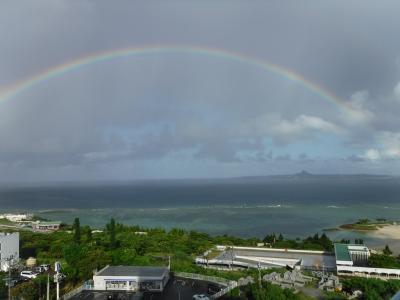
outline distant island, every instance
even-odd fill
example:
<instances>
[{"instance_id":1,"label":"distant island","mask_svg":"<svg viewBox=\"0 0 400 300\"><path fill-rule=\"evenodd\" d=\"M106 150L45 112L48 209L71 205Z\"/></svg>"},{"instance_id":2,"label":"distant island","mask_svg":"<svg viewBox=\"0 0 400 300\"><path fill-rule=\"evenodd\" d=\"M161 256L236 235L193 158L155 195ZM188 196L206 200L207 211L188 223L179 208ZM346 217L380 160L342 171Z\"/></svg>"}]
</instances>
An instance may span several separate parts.
<instances>
[{"instance_id":1,"label":"distant island","mask_svg":"<svg viewBox=\"0 0 400 300\"><path fill-rule=\"evenodd\" d=\"M295 179L320 179L318 178L325 179L330 179L328 178L337 179L347 179L345 178L354 179L368 179L377 178L381 179L398 178L398 176L389 175L381 174L368 174L364 173L346 174L317 174L304 170L293 174L271 175L249 176L243 176L237 178L250 179Z\"/></svg>"},{"instance_id":2,"label":"distant island","mask_svg":"<svg viewBox=\"0 0 400 300\"><path fill-rule=\"evenodd\" d=\"M374 221L367 219L361 219L354 223L346 224L341 225L340 228L341 229L357 231L374 231L389 225L397 225L397 223L392 221L387 220L383 218L382 219L378 219Z\"/></svg>"},{"instance_id":3,"label":"distant island","mask_svg":"<svg viewBox=\"0 0 400 300\"><path fill-rule=\"evenodd\" d=\"M142 184L145 183L164 183L187 182L189 183L194 182L222 182L240 180L282 180L305 179L342 179L340 180L349 179L358 180L367 179L400 179L400 176L384 174L370 174L366 173L342 174L333 173L331 174L313 173L306 170L303 170L299 172L290 174L248 175L244 176L222 177L206 178L202 177L194 178L161 178L143 179L111 180L87 181L54 181L32 182L22 182L14 183L12 182L0 183L0 187L12 187L16 188L27 187L44 187L48 186L52 187L69 186L77 187L92 186L128 185L136 183Z\"/></svg>"}]
</instances>

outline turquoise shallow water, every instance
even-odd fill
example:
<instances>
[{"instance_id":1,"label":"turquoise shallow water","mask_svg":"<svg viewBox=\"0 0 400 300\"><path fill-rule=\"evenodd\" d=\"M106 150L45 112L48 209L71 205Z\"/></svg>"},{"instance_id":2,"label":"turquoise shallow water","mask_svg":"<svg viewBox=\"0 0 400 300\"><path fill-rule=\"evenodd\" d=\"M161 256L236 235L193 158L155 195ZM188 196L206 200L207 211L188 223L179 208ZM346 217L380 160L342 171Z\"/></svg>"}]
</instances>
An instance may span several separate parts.
<instances>
[{"instance_id":1,"label":"turquoise shallow water","mask_svg":"<svg viewBox=\"0 0 400 300\"><path fill-rule=\"evenodd\" d=\"M61 220L68 223L72 223L74 217L80 217L81 223L100 228L112 217L123 224L140 225L146 227L162 227L168 229L176 227L199 230L214 234L229 234L247 237L263 237L267 234L274 233L281 233L288 237L295 238L325 232L334 240L362 238L372 246L379 246L383 244L392 242L372 237L364 233L339 230L335 231L324 231L324 229L333 228L345 223L353 222L361 217L374 218L384 217L393 220L397 220L400 212L400 207L395 207L388 208L376 206L366 206L332 207L319 205L276 206L267 206L241 207L233 206L162 208L134 209L130 208L118 209L79 209L36 211L39 215L51 219Z\"/></svg>"},{"instance_id":2,"label":"turquoise shallow water","mask_svg":"<svg viewBox=\"0 0 400 300\"><path fill-rule=\"evenodd\" d=\"M262 237L271 233L281 233L291 238L302 237L347 223L354 222L361 218L400 220L400 179L389 177L370 177L344 177L302 178L295 177L218 180L142 182L82 185L62 185L18 187L0 187L0 207L2 211L32 211L46 218L59 220L69 223L76 217L80 217L81 223L101 228L112 217L121 223L149 227L162 227L167 229L175 227L205 231L212 234L229 234L247 237ZM372 238L365 234L343 231L327 231L328 235L335 239L348 238L362 238L372 244L381 244L385 242L378 238Z\"/></svg>"}]
</instances>

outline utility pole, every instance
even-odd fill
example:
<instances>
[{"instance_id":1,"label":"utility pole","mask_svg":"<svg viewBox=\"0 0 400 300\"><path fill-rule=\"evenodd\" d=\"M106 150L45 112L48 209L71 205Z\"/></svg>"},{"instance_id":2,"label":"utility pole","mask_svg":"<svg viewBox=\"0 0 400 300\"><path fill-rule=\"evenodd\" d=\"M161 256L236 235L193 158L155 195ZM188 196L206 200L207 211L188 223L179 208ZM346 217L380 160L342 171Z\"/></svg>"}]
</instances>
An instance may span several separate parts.
<instances>
[{"instance_id":1,"label":"utility pole","mask_svg":"<svg viewBox=\"0 0 400 300\"><path fill-rule=\"evenodd\" d=\"M12 263L14 256L12 255L8 258L4 260L8 261L8 276L7 280L8 286L8 300L11 300L11 283L12 285L11 273Z\"/></svg>"},{"instance_id":2,"label":"utility pole","mask_svg":"<svg viewBox=\"0 0 400 300\"><path fill-rule=\"evenodd\" d=\"M8 300L11 300L11 258L12 260L11 256L9 259L8 270Z\"/></svg>"},{"instance_id":3,"label":"utility pole","mask_svg":"<svg viewBox=\"0 0 400 300\"><path fill-rule=\"evenodd\" d=\"M178 300L181 300L181 288L185 285L185 281L181 280L175 280L174 284L175 283L176 284L178 292Z\"/></svg>"},{"instance_id":4,"label":"utility pole","mask_svg":"<svg viewBox=\"0 0 400 300\"><path fill-rule=\"evenodd\" d=\"M257 265L258 269L258 278L259 284L260 290L262 286L261 283L261 264L259 261Z\"/></svg>"},{"instance_id":5,"label":"utility pole","mask_svg":"<svg viewBox=\"0 0 400 300\"><path fill-rule=\"evenodd\" d=\"M47 273L48 277L47 275L47 300L50 300L50 290L49 277L49 273Z\"/></svg>"}]
</instances>

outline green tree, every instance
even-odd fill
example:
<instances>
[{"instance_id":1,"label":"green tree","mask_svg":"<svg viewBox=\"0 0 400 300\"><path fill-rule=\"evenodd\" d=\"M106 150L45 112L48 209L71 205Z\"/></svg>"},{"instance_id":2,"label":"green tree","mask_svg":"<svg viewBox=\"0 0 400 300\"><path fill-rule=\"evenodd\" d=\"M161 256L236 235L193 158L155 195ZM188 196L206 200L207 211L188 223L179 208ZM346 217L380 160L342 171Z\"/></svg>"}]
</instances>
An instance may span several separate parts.
<instances>
[{"instance_id":1,"label":"green tree","mask_svg":"<svg viewBox=\"0 0 400 300\"><path fill-rule=\"evenodd\" d=\"M80 222L79 218L75 218L74 221L73 227L74 233L74 241L76 244L80 244L81 240L81 233Z\"/></svg>"},{"instance_id":2,"label":"green tree","mask_svg":"<svg viewBox=\"0 0 400 300\"><path fill-rule=\"evenodd\" d=\"M383 251L383 254L388 256L392 255L393 252L391 251L388 245L386 245Z\"/></svg>"},{"instance_id":3,"label":"green tree","mask_svg":"<svg viewBox=\"0 0 400 300\"><path fill-rule=\"evenodd\" d=\"M92 230L89 225L88 227L87 225L83 227L82 230L86 237L86 241L89 243L93 242L92 241L93 236L92 235Z\"/></svg>"},{"instance_id":4,"label":"green tree","mask_svg":"<svg viewBox=\"0 0 400 300\"><path fill-rule=\"evenodd\" d=\"M108 228L109 233L110 237L110 247L111 249L115 249L116 247L116 233L115 222L114 218L111 218Z\"/></svg>"},{"instance_id":5,"label":"green tree","mask_svg":"<svg viewBox=\"0 0 400 300\"><path fill-rule=\"evenodd\" d=\"M381 268L400 268L400 263L397 258L396 258L392 256L381 254L372 254L368 260L368 264L370 267Z\"/></svg>"},{"instance_id":6,"label":"green tree","mask_svg":"<svg viewBox=\"0 0 400 300\"><path fill-rule=\"evenodd\" d=\"M7 298L8 290L6 284L6 277L7 277L6 273L4 273L0 272L0 299L5 299Z\"/></svg>"},{"instance_id":7,"label":"green tree","mask_svg":"<svg viewBox=\"0 0 400 300\"><path fill-rule=\"evenodd\" d=\"M274 243L276 240L276 236L274 232L273 234L265 236L265 239L264 237L263 242L268 243Z\"/></svg>"},{"instance_id":8,"label":"green tree","mask_svg":"<svg viewBox=\"0 0 400 300\"><path fill-rule=\"evenodd\" d=\"M64 253L64 258L67 263L69 268L66 270L69 270L68 274L70 278L74 281L77 281L79 278L79 271L80 263L83 259L85 255L83 250L81 246L75 243L74 244L70 244L65 247L63 251Z\"/></svg>"},{"instance_id":9,"label":"green tree","mask_svg":"<svg viewBox=\"0 0 400 300\"><path fill-rule=\"evenodd\" d=\"M12 289L12 293L11 293L13 298L24 300L37 300L38 298L38 294L36 288L36 287L33 281L29 281L31 282L24 282L18 285Z\"/></svg>"},{"instance_id":10,"label":"green tree","mask_svg":"<svg viewBox=\"0 0 400 300\"><path fill-rule=\"evenodd\" d=\"M370 223L370 220L366 218L364 219L359 219L357 222L357 224L360 224L365 225Z\"/></svg>"}]
</instances>

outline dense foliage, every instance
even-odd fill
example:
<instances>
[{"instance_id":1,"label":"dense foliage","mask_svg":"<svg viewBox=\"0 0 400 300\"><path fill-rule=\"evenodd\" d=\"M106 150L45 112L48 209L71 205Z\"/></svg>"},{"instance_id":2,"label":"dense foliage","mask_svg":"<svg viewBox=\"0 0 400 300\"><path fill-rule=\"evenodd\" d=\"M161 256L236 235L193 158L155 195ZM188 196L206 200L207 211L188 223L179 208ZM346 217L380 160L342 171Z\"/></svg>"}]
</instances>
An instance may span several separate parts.
<instances>
[{"instance_id":1,"label":"dense foliage","mask_svg":"<svg viewBox=\"0 0 400 300\"><path fill-rule=\"evenodd\" d=\"M349 278L342 281L343 286L343 290L350 293L355 290L360 290L364 293L361 299L367 300L390 299L396 292L400 290L400 280L390 280L386 281L377 279L372 279L357 277L352 277L354 278Z\"/></svg>"},{"instance_id":2,"label":"dense foliage","mask_svg":"<svg viewBox=\"0 0 400 300\"><path fill-rule=\"evenodd\" d=\"M314 250L318 250L333 251L333 244L331 240L327 237L324 232L320 237L317 233L313 236L308 237L303 240L298 239L294 240L286 239L281 235L277 236L274 234L266 236L263 241L270 244L274 247L279 248L302 249Z\"/></svg>"},{"instance_id":3,"label":"dense foliage","mask_svg":"<svg viewBox=\"0 0 400 300\"><path fill-rule=\"evenodd\" d=\"M246 246L253 246L262 241L256 238L246 239L226 235L213 237L205 233L175 229L167 231L159 228L147 229L136 226L125 226L116 222L113 218L103 231L97 231L93 233L89 226L80 226L79 218L75 218L73 225L63 230L49 234L34 233L27 231L21 232L21 256L24 260L31 256L37 257L39 263L53 263L61 260L64 272L72 283L80 282L91 278L93 270L101 268L108 264L121 265L166 265L170 256L172 270L192 272L210 272L193 264L193 257L203 253L214 245L220 244ZM320 237L317 233L314 237L310 237L304 240L289 240L280 235L276 239L275 235L267 236L264 241L275 240L274 246L283 248L332 250L332 243L324 233Z\"/></svg>"},{"instance_id":4,"label":"dense foliage","mask_svg":"<svg viewBox=\"0 0 400 300\"><path fill-rule=\"evenodd\" d=\"M6 278L7 277L6 273L0 272L0 299L5 299L7 297L7 293Z\"/></svg>"},{"instance_id":5,"label":"dense foliage","mask_svg":"<svg viewBox=\"0 0 400 300\"><path fill-rule=\"evenodd\" d=\"M167 230L159 228L147 229L136 226L127 226L117 223L113 218L103 231L94 231L88 226L81 226L79 220L75 218L73 226L65 226L62 230L49 234L37 233L26 231L21 232L21 258L26 259L31 256L37 257L38 264L47 263L52 264L56 261L62 262L62 271L67 277L63 287L63 293L84 281L92 278L93 270L100 269L108 264L117 265L167 265L170 257L172 270L205 274L218 276L236 280L241 277L250 275L257 279L257 270L233 271L222 271L202 268L193 263L193 258L218 244L246 246L255 246L261 242L267 243L274 247L283 248L324 250L328 251L333 249L333 244L325 234L311 236L303 240L298 239L294 240L286 239L281 235L268 235L262 240L254 238L246 239L226 235L213 237L205 233L175 229ZM365 292L365 299L385 299L400 288L400 283L377 281L365 282L366 279L353 278L346 279L344 285L347 290L359 289ZM300 293L296 294L289 290L285 290L273 285L263 283L262 289L256 284L245 287L237 299L310 299ZM13 289L13 294L30 299L37 299L38 295L44 293L44 278L39 279L21 284ZM373 255L370 260L375 266L394 267L397 259L389 255ZM5 294L5 286L0 284L0 299ZM341 299L339 294L331 294L326 299ZM378 295L383 298L372 298Z\"/></svg>"},{"instance_id":6,"label":"dense foliage","mask_svg":"<svg viewBox=\"0 0 400 300\"><path fill-rule=\"evenodd\" d=\"M380 268L395 268L399 269L400 267L400 259L399 257L395 257L391 255L385 254L372 254L369 259L367 264L371 267Z\"/></svg>"}]
</instances>

